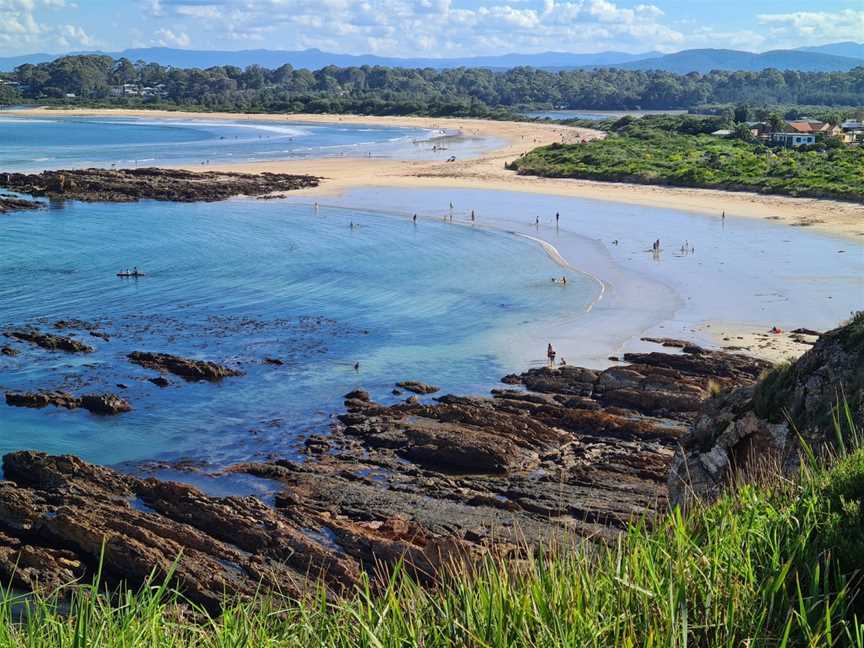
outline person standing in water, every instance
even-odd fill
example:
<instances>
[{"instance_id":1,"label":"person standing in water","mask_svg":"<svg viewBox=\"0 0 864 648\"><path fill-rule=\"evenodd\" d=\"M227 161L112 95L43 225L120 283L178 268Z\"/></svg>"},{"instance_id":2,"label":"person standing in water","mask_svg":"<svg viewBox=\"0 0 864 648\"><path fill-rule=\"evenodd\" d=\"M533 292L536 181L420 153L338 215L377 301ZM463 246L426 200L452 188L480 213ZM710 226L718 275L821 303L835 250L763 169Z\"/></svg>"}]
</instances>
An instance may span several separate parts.
<instances>
[{"instance_id":1,"label":"person standing in water","mask_svg":"<svg viewBox=\"0 0 864 648\"><path fill-rule=\"evenodd\" d=\"M413 216L413 223L416 224L417 222L417 216L416 212Z\"/></svg>"},{"instance_id":2,"label":"person standing in water","mask_svg":"<svg viewBox=\"0 0 864 648\"><path fill-rule=\"evenodd\" d=\"M474 222L475 220L475 212L472 208L471 213L471 221Z\"/></svg>"},{"instance_id":3,"label":"person standing in water","mask_svg":"<svg viewBox=\"0 0 864 648\"><path fill-rule=\"evenodd\" d=\"M560 215L559 212L556 212L555 217L556 223L556 227L558 224L560 219Z\"/></svg>"}]
</instances>

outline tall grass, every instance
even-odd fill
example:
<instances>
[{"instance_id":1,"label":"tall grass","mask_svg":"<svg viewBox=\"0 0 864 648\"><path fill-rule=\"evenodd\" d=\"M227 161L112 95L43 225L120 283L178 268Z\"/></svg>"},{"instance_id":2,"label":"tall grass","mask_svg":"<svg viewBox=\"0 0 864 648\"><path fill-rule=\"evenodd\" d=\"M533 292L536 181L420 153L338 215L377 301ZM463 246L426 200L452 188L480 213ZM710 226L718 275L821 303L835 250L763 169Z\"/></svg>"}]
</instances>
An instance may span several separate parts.
<instances>
[{"instance_id":1,"label":"tall grass","mask_svg":"<svg viewBox=\"0 0 864 648\"><path fill-rule=\"evenodd\" d=\"M416 646L529 647L653 647L864 646L864 626L859 621L858 570L864 557L864 450L852 448L827 468L811 464L799 480L746 486L712 504L690 511L686 518L677 510L651 526L635 523L613 543L586 549L557 550L518 562L490 559L472 571L457 570L436 588L423 588L398 568L381 588L365 580L349 600L332 600L322 593L302 602L271 597L228 607L218 618L188 604L166 584L151 583L139 591L100 595L97 587L71 587L47 597L17 597L7 590L0 606L0 646L42 648L94 646L116 648L343 646L379 648ZM838 433L847 439L858 438L848 407L835 417Z\"/></svg>"}]
</instances>

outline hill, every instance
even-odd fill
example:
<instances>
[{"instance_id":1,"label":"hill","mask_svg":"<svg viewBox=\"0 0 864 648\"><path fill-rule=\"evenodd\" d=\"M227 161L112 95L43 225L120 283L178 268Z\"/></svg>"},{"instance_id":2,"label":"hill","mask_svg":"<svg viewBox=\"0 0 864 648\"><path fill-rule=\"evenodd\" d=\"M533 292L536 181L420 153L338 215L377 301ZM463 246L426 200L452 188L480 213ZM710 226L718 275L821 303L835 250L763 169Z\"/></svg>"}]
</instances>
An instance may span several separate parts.
<instances>
[{"instance_id":1,"label":"hill","mask_svg":"<svg viewBox=\"0 0 864 648\"><path fill-rule=\"evenodd\" d=\"M296 68L315 70L329 66L356 67L367 65L400 68L428 68L437 69L470 68L509 69L526 66L549 70L608 67L637 70L654 69L686 74L695 71L704 73L714 70L756 71L771 68L805 71L845 71L864 64L864 45L853 43L836 43L818 47L793 50L777 50L761 53L722 49L695 49L664 55L658 52L632 53L613 51L594 53L545 52L528 54L512 53L490 56L446 58L407 58L333 53L315 49L293 51L260 49L232 51L155 48L128 49L118 52L77 52L72 54L99 54L181 68L206 68L228 65L244 68L255 64L272 70L288 64ZM9 71L24 63L34 64L52 60L60 56L40 53L0 59L0 72Z\"/></svg>"},{"instance_id":2,"label":"hill","mask_svg":"<svg viewBox=\"0 0 864 648\"><path fill-rule=\"evenodd\" d=\"M858 43L847 41L819 46L796 48L800 51L821 53L839 56L864 59L864 43Z\"/></svg>"},{"instance_id":3,"label":"hill","mask_svg":"<svg viewBox=\"0 0 864 648\"><path fill-rule=\"evenodd\" d=\"M121 58L181 68L207 68L224 65L230 65L244 68L250 65L258 65L273 70L287 64L297 68L315 70L329 66L348 67L357 67L365 65L390 67L447 69L462 67L506 69L522 66L529 66L547 69L565 69L592 66L609 66L659 56L658 52L635 54L614 51L594 53L547 52L532 54L511 53L502 55L454 58L402 58L332 53L314 49L296 51L263 49L231 51L190 50L166 48L144 48L140 49L127 49L120 52L77 52L73 54L104 54L116 59ZM0 72L13 70L16 66L26 63L34 64L52 60L61 55L35 54L0 59Z\"/></svg>"},{"instance_id":4,"label":"hill","mask_svg":"<svg viewBox=\"0 0 864 648\"><path fill-rule=\"evenodd\" d=\"M740 71L759 71L770 68L808 72L822 72L847 71L859 66L864 66L864 58L855 58L817 52L794 50L775 50L762 53L754 53L735 50L715 49L692 49L659 57L617 64L613 67L634 70L659 70L683 74L694 72L707 73L713 70Z\"/></svg>"}]
</instances>

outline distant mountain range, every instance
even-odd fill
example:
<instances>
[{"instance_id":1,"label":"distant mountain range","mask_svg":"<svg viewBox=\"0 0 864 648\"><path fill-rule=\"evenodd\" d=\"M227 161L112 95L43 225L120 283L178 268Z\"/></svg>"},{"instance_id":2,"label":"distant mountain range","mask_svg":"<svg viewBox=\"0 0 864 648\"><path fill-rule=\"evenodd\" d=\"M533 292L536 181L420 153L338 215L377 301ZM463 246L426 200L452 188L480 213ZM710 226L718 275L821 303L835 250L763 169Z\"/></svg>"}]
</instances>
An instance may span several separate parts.
<instances>
[{"instance_id":1,"label":"distant mountain range","mask_svg":"<svg viewBox=\"0 0 864 648\"><path fill-rule=\"evenodd\" d=\"M564 69L610 67L626 69L656 69L679 73L698 72L704 73L714 69L752 71L772 68L805 71L845 71L864 64L864 43L844 42L814 47L756 53L734 50L712 49L693 49L665 55L656 51L636 54L613 51L587 54L557 52L452 58L396 58L367 55L334 54L315 49L298 51L276 50L211 51L162 48L127 49L121 52L76 52L71 54L106 54L115 58L124 57L134 61L142 60L181 68L205 68L221 65L244 67L255 64L268 68L276 68L287 63L297 68L318 69L329 65L342 66L378 65L392 67L429 68L481 67L497 69L507 69L519 66L529 66L546 69ZM39 53L0 59L0 71L11 71L20 64L50 61L61 55Z\"/></svg>"},{"instance_id":2,"label":"distant mountain range","mask_svg":"<svg viewBox=\"0 0 864 648\"><path fill-rule=\"evenodd\" d=\"M758 71L771 68L812 72L846 71L858 66L864 66L864 52L861 58L834 55L818 51L790 50L776 50L759 53L720 49L692 49L658 57L617 64L613 67L625 69L658 69L683 74L694 72L706 73L712 70L745 71ZM864 45L859 46L864 50Z\"/></svg>"}]
</instances>

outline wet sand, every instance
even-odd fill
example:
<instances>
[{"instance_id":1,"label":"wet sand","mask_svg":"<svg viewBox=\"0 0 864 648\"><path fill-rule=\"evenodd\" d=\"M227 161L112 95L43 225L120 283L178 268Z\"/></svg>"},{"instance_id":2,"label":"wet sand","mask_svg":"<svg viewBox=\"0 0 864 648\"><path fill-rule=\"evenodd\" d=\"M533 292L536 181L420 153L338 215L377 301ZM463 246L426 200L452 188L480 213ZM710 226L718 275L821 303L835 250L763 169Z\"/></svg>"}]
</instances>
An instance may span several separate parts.
<instances>
[{"instance_id":1,"label":"wet sand","mask_svg":"<svg viewBox=\"0 0 864 648\"><path fill-rule=\"evenodd\" d=\"M200 113L175 111L73 109L61 111L62 115L200 119L249 120L312 123L339 123L457 130L467 135L497 139L506 143L475 158L452 162L387 160L360 158L309 159L209 165L206 170L250 172L303 173L327 179L319 188L307 191L320 195L337 195L349 189L368 186L392 187L490 189L565 196L701 213L719 217L723 211L729 216L765 219L796 227L801 227L864 241L864 205L847 202L770 196L753 193L602 182L584 180L540 178L518 175L503 168L504 164L535 147L556 142L571 142L605 136L598 131L542 123L494 121L472 119L341 115ZM4 112L32 117L52 112L44 108ZM201 166L188 166L190 170L201 170Z\"/></svg>"}]
</instances>

